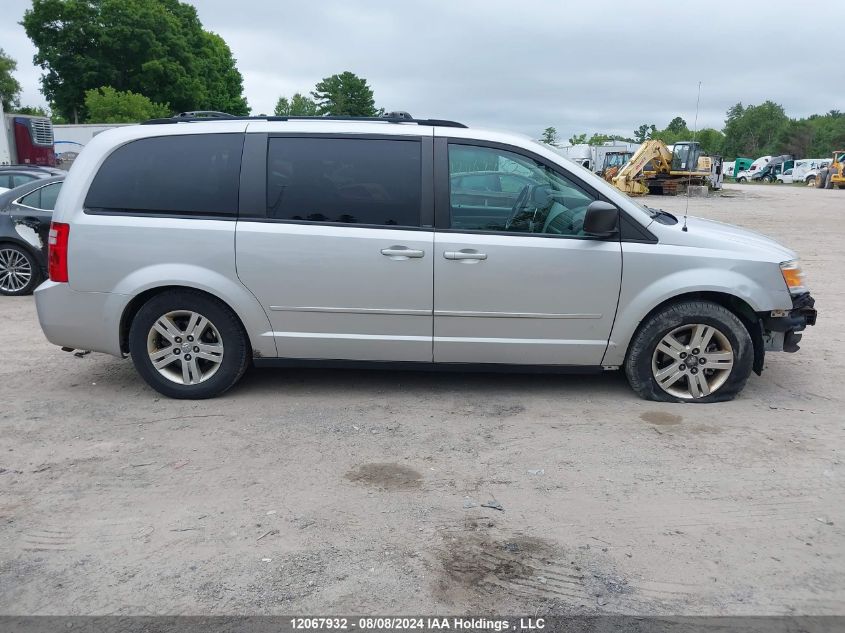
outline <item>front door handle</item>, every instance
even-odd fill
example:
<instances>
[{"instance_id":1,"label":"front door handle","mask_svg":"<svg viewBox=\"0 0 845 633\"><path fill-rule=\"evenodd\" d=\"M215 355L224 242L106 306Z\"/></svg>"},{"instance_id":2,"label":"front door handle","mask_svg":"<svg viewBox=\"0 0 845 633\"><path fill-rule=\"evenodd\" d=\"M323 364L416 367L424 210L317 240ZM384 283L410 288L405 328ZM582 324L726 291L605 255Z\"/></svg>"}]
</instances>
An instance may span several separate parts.
<instances>
[{"instance_id":1,"label":"front door handle","mask_svg":"<svg viewBox=\"0 0 845 633\"><path fill-rule=\"evenodd\" d=\"M470 249L465 249L458 251L444 251L444 257L449 260L487 260L487 254Z\"/></svg>"},{"instance_id":2,"label":"front door handle","mask_svg":"<svg viewBox=\"0 0 845 633\"><path fill-rule=\"evenodd\" d=\"M404 246L397 245L386 248L380 250L381 254L388 257L400 259L416 258L420 258L424 257L425 253L423 250L410 249Z\"/></svg>"}]
</instances>

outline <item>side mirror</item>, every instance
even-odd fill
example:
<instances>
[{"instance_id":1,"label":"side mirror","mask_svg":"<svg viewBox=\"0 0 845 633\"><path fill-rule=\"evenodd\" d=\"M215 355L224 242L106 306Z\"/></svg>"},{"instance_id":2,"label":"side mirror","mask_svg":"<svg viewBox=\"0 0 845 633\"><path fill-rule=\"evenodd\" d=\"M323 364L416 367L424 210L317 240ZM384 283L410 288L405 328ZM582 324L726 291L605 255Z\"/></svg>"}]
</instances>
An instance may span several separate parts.
<instances>
[{"instance_id":1,"label":"side mirror","mask_svg":"<svg viewBox=\"0 0 845 633\"><path fill-rule=\"evenodd\" d=\"M594 201L587 208L584 220L583 229L586 234L597 237L609 237L617 233L619 224L619 210L615 205L602 201Z\"/></svg>"}]
</instances>

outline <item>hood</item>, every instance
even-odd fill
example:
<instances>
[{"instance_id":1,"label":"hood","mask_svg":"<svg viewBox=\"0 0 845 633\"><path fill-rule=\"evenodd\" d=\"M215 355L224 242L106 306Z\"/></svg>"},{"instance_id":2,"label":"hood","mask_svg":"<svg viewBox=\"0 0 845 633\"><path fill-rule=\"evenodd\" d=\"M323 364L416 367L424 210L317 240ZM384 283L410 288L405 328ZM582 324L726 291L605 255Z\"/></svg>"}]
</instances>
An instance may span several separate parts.
<instances>
[{"instance_id":1,"label":"hood","mask_svg":"<svg viewBox=\"0 0 845 633\"><path fill-rule=\"evenodd\" d=\"M730 251L743 254L748 258L776 262L786 261L797 258L796 253L778 242L760 233L729 224L693 216L688 216L687 221L688 231L683 232L683 218L679 217L676 225L659 225L655 222L648 228L659 233L660 242L676 245Z\"/></svg>"}]
</instances>

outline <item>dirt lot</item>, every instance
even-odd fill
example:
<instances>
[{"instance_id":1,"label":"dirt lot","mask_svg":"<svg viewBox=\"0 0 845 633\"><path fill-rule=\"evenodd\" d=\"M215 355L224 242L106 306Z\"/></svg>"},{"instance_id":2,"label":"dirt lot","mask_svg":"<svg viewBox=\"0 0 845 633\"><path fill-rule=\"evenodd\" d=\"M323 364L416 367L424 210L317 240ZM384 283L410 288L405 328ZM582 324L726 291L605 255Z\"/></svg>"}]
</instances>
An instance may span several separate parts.
<instances>
[{"instance_id":1,"label":"dirt lot","mask_svg":"<svg viewBox=\"0 0 845 633\"><path fill-rule=\"evenodd\" d=\"M95 354L79 357L61 352L42 337L31 298L0 298L0 613L21 614L517 613L842 614L845 610L845 416L845 344L837 316L845 312L843 245L845 241L845 193L784 186L731 186L722 197L691 200L690 213L741 224L776 237L801 252L821 316L798 354L770 355L762 378L753 377L737 402L718 405L663 405L637 400L618 373L589 377L280 370L253 372L230 394L214 401L190 402L161 399L137 378L130 362ZM658 198L649 204L682 211L684 198ZM481 507L492 500L505 510Z\"/></svg>"}]
</instances>

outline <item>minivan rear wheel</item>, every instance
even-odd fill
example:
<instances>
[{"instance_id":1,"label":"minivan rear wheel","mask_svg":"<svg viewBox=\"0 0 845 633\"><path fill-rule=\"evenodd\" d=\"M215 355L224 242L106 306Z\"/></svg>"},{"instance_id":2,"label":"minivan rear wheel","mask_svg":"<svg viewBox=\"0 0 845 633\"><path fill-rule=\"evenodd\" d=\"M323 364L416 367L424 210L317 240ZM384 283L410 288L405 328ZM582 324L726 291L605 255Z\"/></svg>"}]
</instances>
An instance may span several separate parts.
<instances>
[{"instance_id":1,"label":"minivan rear wheel","mask_svg":"<svg viewBox=\"0 0 845 633\"><path fill-rule=\"evenodd\" d=\"M156 295L143 305L132 321L129 334L129 349L136 369L151 387L169 398L202 399L218 396L228 390L241 378L250 361L248 339L236 315L224 304L204 294L189 290L172 290Z\"/></svg>"},{"instance_id":2,"label":"minivan rear wheel","mask_svg":"<svg viewBox=\"0 0 845 633\"><path fill-rule=\"evenodd\" d=\"M625 372L633 390L645 399L670 402L715 402L731 400L742 390L751 372L753 361L753 345L747 329L740 319L728 309L716 303L696 300L676 303L659 310L644 322L633 339L625 363Z\"/></svg>"}]
</instances>

